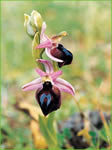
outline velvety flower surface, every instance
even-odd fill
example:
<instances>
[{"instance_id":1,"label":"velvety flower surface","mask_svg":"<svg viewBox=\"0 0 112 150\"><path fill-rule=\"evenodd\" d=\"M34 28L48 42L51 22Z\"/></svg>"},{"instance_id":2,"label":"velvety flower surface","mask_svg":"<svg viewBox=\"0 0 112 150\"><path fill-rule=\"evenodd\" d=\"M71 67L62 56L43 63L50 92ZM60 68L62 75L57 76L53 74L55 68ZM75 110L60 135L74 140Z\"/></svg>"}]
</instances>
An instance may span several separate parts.
<instances>
[{"instance_id":1,"label":"velvety flower surface","mask_svg":"<svg viewBox=\"0 0 112 150\"><path fill-rule=\"evenodd\" d=\"M36 98L41 108L43 113L45 116L51 112L57 110L61 105L61 91L63 91L68 93L74 95L75 93L74 89L70 83L63 79L58 77L62 74L62 71L59 70L59 71L54 72L53 67L50 61L41 59L40 59L37 61L43 64L45 68L45 72L38 68L37 67L36 71L40 76L40 77L27 84L22 87L23 91L37 90L36 91Z\"/></svg>"},{"instance_id":2,"label":"velvety flower surface","mask_svg":"<svg viewBox=\"0 0 112 150\"><path fill-rule=\"evenodd\" d=\"M45 35L46 24L47 23L43 22L42 27L40 38L40 44L35 48L45 48L45 51L48 57L57 62L58 62L58 66L61 67L64 65L66 65L71 64L73 57L72 53L68 50L65 48L64 47L61 43L60 45L59 43L63 36L65 36L68 34L65 31L60 33L59 35L54 36L50 39L46 36L48 35Z\"/></svg>"},{"instance_id":3,"label":"velvety flower surface","mask_svg":"<svg viewBox=\"0 0 112 150\"><path fill-rule=\"evenodd\" d=\"M59 45L55 48L51 49L50 54L51 52L51 55L60 59L64 61L62 62L58 62L58 66L61 67L64 65L66 65L71 64L73 57L72 53L65 48L64 48L62 44L57 44Z\"/></svg>"}]
</instances>

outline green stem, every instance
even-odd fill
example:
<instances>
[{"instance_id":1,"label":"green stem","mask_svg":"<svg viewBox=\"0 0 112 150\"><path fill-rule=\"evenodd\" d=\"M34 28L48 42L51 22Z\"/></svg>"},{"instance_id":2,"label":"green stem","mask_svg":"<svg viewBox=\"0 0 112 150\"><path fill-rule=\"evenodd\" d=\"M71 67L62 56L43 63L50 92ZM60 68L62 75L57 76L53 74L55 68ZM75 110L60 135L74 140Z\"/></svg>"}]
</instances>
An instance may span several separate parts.
<instances>
[{"instance_id":1,"label":"green stem","mask_svg":"<svg viewBox=\"0 0 112 150\"><path fill-rule=\"evenodd\" d=\"M58 62L52 61L53 65L54 71L57 71L59 69L57 63Z\"/></svg>"},{"instance_id":2,"label":"green stem","mask_svg":"<svg viewBox=\"0 0 112 150\"><path fill-rule=\"evenodd\" d=\"M48 129L47 124L47 118L43 118L41 115L39 118L40 126L41 130L42 130L44 136L45 133L46 132L46 133L48 136L48 137L47 139L45 135L45 137L47 141L49 141L50 138L51 142L51 143L48 142L48 144L49 148L57 147L56 148L58 147L58 144L54 136L52 136L52 134L50 130ZM43 131L42 128L43 125L43 127L45 129ZM45 130L47 131L44 132L44 131Z\"/></svg>"}]
</instances>

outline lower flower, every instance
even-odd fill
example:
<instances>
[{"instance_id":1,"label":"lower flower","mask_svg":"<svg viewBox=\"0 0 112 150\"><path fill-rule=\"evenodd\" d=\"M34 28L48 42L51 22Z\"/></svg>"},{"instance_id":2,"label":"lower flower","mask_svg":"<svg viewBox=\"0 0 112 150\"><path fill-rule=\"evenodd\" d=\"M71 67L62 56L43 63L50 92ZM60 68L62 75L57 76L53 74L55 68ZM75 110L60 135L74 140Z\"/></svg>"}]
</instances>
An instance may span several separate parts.
<instances>
[{"instance_id":1,"label":"lower flower","mask_svg":"<svg viewBox=\"0 0 112 150\"><path fill-rule=\"evenodd\" d=\"M27 84L22 87L23 91L37 90L36 91L36 98L40 106L42 111L45 116L54 111L60 108L61 104L61 91L67 92L68 93L72 95L76 94L75 93L74 89L71 84L66 81L63 79L59 78L59 77L62 73L62 71L60 71L54 72L53 67L50 61L45 60L41 59L40 59L37 61L43 64L44 64L46 72L43 71L39 69L36 69L36 71L40 76L40 78L38 78L31 82Z\"/></svg>"}]
</instances>

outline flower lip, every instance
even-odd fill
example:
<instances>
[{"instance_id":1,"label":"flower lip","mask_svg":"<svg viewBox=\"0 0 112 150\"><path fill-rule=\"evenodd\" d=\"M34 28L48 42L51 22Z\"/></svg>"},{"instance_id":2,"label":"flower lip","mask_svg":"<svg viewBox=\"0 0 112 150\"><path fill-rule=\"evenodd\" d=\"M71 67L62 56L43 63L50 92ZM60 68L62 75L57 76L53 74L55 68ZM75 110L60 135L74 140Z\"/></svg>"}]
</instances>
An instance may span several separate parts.
<instances>
[{"instance_id":1,"label":"flower lip","mask_svg":"<svg viewBox=\"0 0 112 150\"><path fill-rule=\"evenodd\" d=\"M49 90L48 89L44 89L44 88L40 90L37 90L36 93L36 99L39 104L44 115L46 116L50 113L54 111L55 111L60 108L61 104L61 95L60 91L57 87L53 86L53 88Z\"/></svg>"},{"instance_id":2,"label":"flower lip","mask_svg":"<svg viewBox=\"0 0 112 150\"><path fill-rule=\"evenodd\" d=\"M73 58L73 56L71 52L65 48L64 47L62 44L58 44L57 50L58 49L63 52L64 55L66 55L66 58L68 56L72 58Z\"/></svg>"},{"instance_id":3,"label":"flower lip","mask_svg":"<svg viewBox=\"0 0 112 150\"><path fill-rule=\"evenodd\" d=\"M57 46L58 49L63 49L63 45L62 44L58 44L58 48Z\"/></svg>"},{"instance_id":4,"label":"flower lip","mask_svg":"<svg viewBox=\"0 0 112 150\"><path fill-rule=\"evenodd\" d=\"M43 83L43 89L48 90L52 89L52 83L49 81L47 81Z\"/></svg>"},{"instance_id":5,"label":"flower lip","mask_svg":"<svg viewBox=\"0 0 112 150\"><path fill-rule=\"evenodd\" d=\"M57 47L52 49L51 51L51 55L54 57L60 59L58 60L63 60L63 62L58 62L58 66L61 67L64 65L72 64L71 63L73 59L73 56L71 52L65 48L64 47L62 44L58 44L58 46Z\"/></svg>"}]
</instances>

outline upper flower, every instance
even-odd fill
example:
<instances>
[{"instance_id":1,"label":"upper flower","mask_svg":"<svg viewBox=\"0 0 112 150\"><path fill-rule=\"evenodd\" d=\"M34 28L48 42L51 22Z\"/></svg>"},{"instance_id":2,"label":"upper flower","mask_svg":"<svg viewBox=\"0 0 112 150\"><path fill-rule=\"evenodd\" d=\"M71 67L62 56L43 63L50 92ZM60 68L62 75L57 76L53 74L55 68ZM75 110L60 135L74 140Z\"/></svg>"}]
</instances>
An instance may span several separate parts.
<instances>
[{"instance_id":1,"label":"upper flower","mask_svg":"<svg viewBox=\"0 0 112 150\"><path fill-rule=\"evenodd\" d=\"M57 35L52 37L50 40L46 34L45 36L46 24L47 23L43 22L42 27L41 33L40 36L40 44L36 47L37 49L40 48L45 48L45 51L48 57L57 62L58 62L58 66L61 67L64 65L67 65L71 63L73 58L73 56L71 52L65 48L64 48L62 44L59 44L60 40L61 42L62 37L67 35L68 34L64 31Z\"/></svg>"},{"instance_id":2,"label":"upper flower","mask_svg":"<svg viewBox=\"0 0 112 150\"><path fill-rule=\"evenodd\" d=\"M73 89L72 85L63 79L59 78L59 77L62 73L62 71L60 71L54 72L53 67L50 61L41 59L40 59L37 61L45 65L44 66L46 71L47 72L42 71L41 69L37 68L36 71L40 76L40 78L38 78L27 84L22 87L23 91L37 90L36 91L36 99L37 99L40 106L44 114L45 115L46 115L51 112L56 110L60 107L61 103L61 91L63 91L73 95L75 94L74 87Z\"/></svg>"},{"instance_id":3,"label":"upper flower","mask_svg":"<svg viewBox=\"0 0 112 150\"><path fill-rule=\"evenodd\" d=\"M41 32L42 23L43 21L42 22L42 18L40 14L41 13L36 12L38 11L33 10L31 14L31 16L30 16L26 14L24 14L25 18L24 27L25 25L26 31L28 34L29 35L32 37L34 37L35 33L37 32Z\"/></svg>"}]
</instances>

